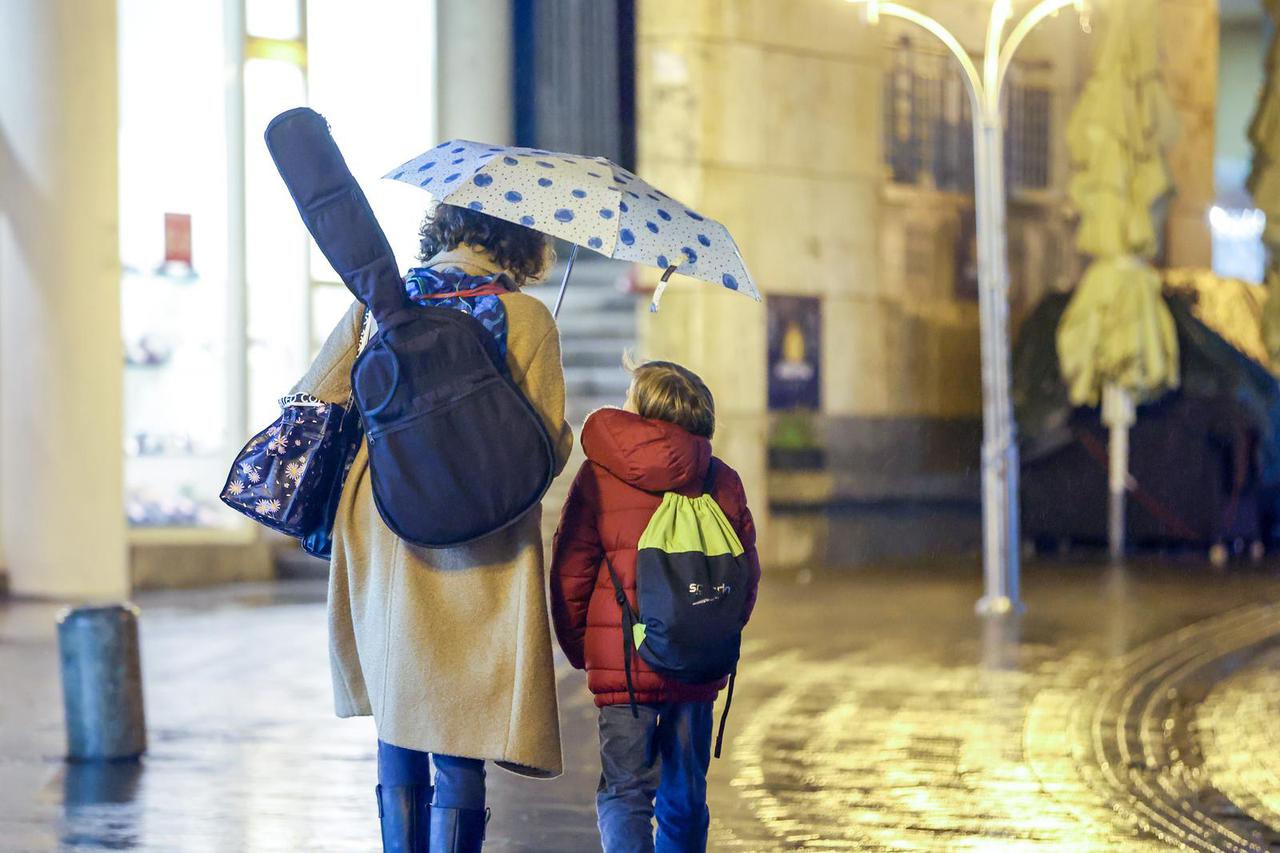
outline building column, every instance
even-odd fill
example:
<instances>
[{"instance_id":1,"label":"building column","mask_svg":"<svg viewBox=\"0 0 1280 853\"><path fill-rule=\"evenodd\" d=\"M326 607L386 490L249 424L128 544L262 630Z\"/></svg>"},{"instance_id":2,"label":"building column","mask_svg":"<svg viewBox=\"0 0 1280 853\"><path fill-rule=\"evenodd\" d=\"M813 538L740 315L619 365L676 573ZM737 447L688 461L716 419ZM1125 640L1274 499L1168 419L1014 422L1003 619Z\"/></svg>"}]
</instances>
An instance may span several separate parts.
<instances>
[{"instance_id":1,"label":"building column","mask_svg":"<svg viewBox=\"0 0 1280 853\"><path fill-rule=\"evenodd\" d=\"M846 3L715 2L711 0L637 0L637 111L639 175L683 202L728 226L766 300L783 296L819 297L823 317L822 418L858 410L861 370L874 370L858 362L864 339L883 341L883 332L870 326L864 295L876 292L880 162L880 32ZM712 284L676 278L655 315L640 306L640 356L683 362L703 376L716 396L718 428L714 450L743 476L767 561L795 563L805 535L769 517L767 307Z\"/></svg>"},{"instance_id":2,"label":"building column","mask_svg":"<svg viewBox=\"0 0 1280 853\"><path fill-rule=\"evenodd\" d=\"M118 92L116 3L112 0L9 0L0 29L0 526L11 591L19 595L81 599L119 598L129 592L123 487L122 364L117 170Z\"/></svg>"},{"instance_id":3,"label":"building column","mask_svg":"<svg viewBox=\"0 0 1280 853\"><path fill-rule=\"evenodd\" d=\"M462 138L499 145L512 144L514 134L512 8L511 0L436 0L437 79L437 133L440 139Z\"/></svg>"},{"instance_id":4,"label":"building column","mask_svg":"<svg viewBox=\"0 0 1280 853\"><path fill-rule=\"evenodd\" d=\"M1212 239L1207 216L1216 196L1214 172L1215 124L1218 78L1219 29L1217 0L1160 0L1161 67L1165 83L1179 118L1179 134L1168 154L1168 164L1175 193L1170 206L1166 228L1166 259L1169 266L1210 268L1212 264Z\"/></svg>"}]
</instances>

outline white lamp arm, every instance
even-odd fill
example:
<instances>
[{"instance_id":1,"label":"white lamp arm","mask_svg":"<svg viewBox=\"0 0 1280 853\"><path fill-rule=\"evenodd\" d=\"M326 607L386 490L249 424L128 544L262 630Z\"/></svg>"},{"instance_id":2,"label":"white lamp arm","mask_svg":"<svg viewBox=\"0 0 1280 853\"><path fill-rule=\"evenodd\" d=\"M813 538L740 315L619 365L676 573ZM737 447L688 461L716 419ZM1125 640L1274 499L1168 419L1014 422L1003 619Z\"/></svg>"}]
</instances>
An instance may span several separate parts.
<instances>
[{"instance_id":1,"label":"white lamp arm","mask_svg":"<svg viewBox=\"0 0 1280 853\"><path fill-rule=\"evenodd\" d=\"M1070 5L1079 5L1080 0L1043 0L1027 12L1012 30L1000 51L998 67L993 92L993 100L998 105L1004 82L1016 52L1029 33L1043 20Z\"/></svg>"},{"instance_id":2,"label":"white lamp arm","mask_svg":"<svg viewBox=\"0 0 1280 853\"><path fill-rule=\"evenodd\" d=\"M900 18L921 27L936 37L948 48L958 61L968 81L974 116L982 115L982 98L983 88L982 79L971 57L951 32L934 19L915 10L897 3L873 2L879 14ZM850 0L850 2L864 2L867 0Z\"/></svg>"}]
</instances>

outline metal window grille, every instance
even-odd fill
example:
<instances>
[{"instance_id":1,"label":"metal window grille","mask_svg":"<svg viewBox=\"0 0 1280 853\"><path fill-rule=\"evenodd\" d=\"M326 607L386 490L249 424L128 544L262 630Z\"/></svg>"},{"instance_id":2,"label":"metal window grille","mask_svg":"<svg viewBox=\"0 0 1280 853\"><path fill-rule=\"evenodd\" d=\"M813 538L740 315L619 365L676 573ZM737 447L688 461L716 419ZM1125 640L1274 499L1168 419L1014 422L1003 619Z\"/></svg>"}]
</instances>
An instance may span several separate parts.
<instances>
[{"instance_id":1,"label":"metal window grille","mask_svg":"<svg viewBox=\"0 0 1280 853\"><path fill-rule=\"evenodd\" d=\"M971 106L962 75L950 56L920 46L904 34L891 45L892 59L884 83L884 159L891 182L965 194L973 193L974 180ZM1049 185L1053 94L1047 87L1021 81L1016 68L1008 83L1006 102L1006 178L1010 191L1046 189Z\"/></svg>"},{"instance_id":2,"label":"metal window grille","mask_svg":"<svg viewBox=\"0 0 1280 853\"><path fill-rule=\"evenodd\" d=\"M1011 78L1008 96L1006 140L1006 169L1011 190L1045 190L1050 184L1050 151L1051 91L1024 84Z\"/></svg>"}]
</instances>

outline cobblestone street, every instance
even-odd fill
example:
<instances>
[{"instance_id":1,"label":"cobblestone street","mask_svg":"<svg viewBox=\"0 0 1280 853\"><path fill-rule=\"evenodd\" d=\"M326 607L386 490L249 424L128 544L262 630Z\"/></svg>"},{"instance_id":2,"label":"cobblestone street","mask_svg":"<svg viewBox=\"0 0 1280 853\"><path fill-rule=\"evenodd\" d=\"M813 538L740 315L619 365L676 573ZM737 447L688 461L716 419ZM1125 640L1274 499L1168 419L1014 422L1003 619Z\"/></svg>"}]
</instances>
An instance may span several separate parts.
<instances>
[{"instance_id":1,"label":"cobblestone street","mask_svg":"<svg viewBox=\"0 0 1280 853\"><path fill-rule=\"evenodd\" d=\"M712 767L713 850L967 850L1142 851L1167 849L1261 851L1280 847L1280 582L1264 571L1216 576L1197 565L1132 567L1129 571L1041 563L1027 574L1028 614L1019 623L984 624L972 614L977 571L915 569L771 576L749 633L724 757ZM141 596L150 750L142 766L65 766L52 623L57 606L33 603L5 605L0 615L0 850L368 851L377 849L372 724L331 717L322 585L294 583ZM556 782L531 782L492 770L490 851L575 851L597 849L592 798L598 772L593 709L580 676L561 661L558 671L568 773Z\"/></svg>"}]
</instances>

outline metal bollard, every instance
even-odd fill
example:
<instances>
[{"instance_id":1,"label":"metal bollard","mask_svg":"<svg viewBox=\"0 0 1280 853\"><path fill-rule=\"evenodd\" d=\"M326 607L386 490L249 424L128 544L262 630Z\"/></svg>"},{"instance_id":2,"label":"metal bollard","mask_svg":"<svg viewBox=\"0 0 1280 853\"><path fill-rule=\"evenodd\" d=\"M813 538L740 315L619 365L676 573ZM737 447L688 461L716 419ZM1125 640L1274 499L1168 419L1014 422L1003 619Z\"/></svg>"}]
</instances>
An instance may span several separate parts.
<instances>
[{"instance_id":1,"label":"metal bollard","mask_svg":"<svg viewBox=\"0 0 1280 853\"><path fill-rule=\"evenodd\" d=\"M146 738L136 606L126 604L67 609L58 617L58 633L69 761L87 761L137 758L146 750Z\"/></svg>"}]
</instances>

